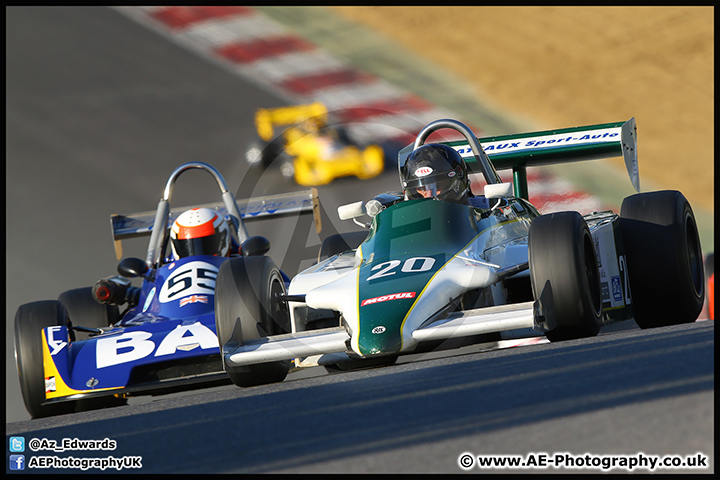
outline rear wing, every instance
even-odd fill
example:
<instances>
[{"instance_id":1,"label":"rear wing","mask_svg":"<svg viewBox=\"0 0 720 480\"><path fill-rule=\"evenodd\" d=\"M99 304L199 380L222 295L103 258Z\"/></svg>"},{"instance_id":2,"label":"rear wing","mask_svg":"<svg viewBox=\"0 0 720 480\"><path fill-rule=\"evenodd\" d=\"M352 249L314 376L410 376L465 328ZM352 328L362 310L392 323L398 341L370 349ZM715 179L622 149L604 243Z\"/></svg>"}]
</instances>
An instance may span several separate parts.
<instances>
[{"instance_id":1,"label":"rear wing","mask_svg":"<svg viewBox=\"0 0 720 480\"><path fill-rule=\"evenodd\" d=\"M316 188L298 192L257 197L236 201L243 222L266 218L273 216L281 216L310 213L314 213L317 223L318 219L318 201ZM111 214L111 225L117 260L122 259L122 239L150 236L153 228L156 216L156 210L138 213L126 214ZM191 207L179 207L170 209L167 225L170 226L179 215L190 208L203 207L212 209L225 218L231 217L224 202L218 202L202 205L195 205Z\"/></svg>"},{"instance_id":2,"label":"rear wing","mask_svg":"<svg viewBox=\"0 0 720 480\"><path fill-rule=\"evenodd\" d=\"M478 138L479 143L497 170L512 169L515 196L528 199L526 167L531 166L538 166L617 157L623 157L632 184L636 191L640 192L639 175L637 157L637 136L634 116L629 121L518 134ZM466 140L441 142L453 147L464 157L471 172L475 173L474 168L477 164L477 160ZM400 150L399 157L408 156L412 150L413 144Z\"/></svg>"}]
</instances>

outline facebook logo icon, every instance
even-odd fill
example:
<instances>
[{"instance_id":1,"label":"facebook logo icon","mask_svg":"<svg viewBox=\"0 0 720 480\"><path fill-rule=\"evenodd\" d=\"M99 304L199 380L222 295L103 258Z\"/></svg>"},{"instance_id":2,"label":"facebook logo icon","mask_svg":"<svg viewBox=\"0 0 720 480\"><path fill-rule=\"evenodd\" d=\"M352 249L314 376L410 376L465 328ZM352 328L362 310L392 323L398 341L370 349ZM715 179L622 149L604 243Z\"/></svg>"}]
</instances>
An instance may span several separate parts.
<instances>
[{"instance_id":1,"label":"facebook logo icon","mask_svg":"<svg viewBox=\"0 0 720 480\"><path fill-rule=\"evenodd\" d=\"M24 455L11 455L9 459L9 466L10 470L24 470L25 466L25 459Z\"/></svg>"}]
</instances>

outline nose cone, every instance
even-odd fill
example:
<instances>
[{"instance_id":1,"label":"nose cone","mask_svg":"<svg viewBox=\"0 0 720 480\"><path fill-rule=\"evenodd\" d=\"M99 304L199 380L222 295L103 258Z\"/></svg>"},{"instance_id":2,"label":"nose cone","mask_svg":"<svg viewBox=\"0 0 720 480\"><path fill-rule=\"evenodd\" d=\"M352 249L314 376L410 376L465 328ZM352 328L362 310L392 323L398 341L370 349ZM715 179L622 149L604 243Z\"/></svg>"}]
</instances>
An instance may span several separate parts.
<instances>
[{"instance_id":1,"label":"nose cone","mask_svg":"<svg viewBox=\"0 0 720 480\"><path fill-rule=\"evenodd\" d=\"M395 354L400 352L402 345L402 339L400 329L398 325L393 326L391 325L385 326L379 322L375 325L364 325L360 332L358 332L356 344L352 345L353 349L358 355L367 356Z\"/></svg>"},{"instance_id":2,"label":"nose cone","mask_svg":"<svg viewBox=\"0 0 720 480\"><path fill-rule=\"evenodd\" d=\"M417 297L416 289L391 293L387 293L387 287L381 287L371 296L362 299L359 303L359 321L353 335L352 347L355 353L364 356L374 355L397 354L403 349L403 328L404 322ZM371 292L369 288L361 290L361 295ZM403 286L411 286L407 279ZM420 289L424 285L420 284L416 286Z\"/></svg>"}]
</instances>

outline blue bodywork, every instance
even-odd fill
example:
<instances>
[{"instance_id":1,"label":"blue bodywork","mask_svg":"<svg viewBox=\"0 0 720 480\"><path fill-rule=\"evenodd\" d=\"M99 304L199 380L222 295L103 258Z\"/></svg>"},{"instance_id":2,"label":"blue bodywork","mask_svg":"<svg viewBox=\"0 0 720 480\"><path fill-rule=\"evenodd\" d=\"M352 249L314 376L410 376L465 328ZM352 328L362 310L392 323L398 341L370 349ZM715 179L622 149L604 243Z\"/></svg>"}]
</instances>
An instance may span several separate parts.
<instances>
[{"instance_id":1,"label":"blue bodywork","mask_svg":"<svg viewBox=\"0 0 720 480\"><path fill-rule=\"evenodd\" d=\"M160 266L152 282L145 280L142 286L138 305L129 310L110 331L82 340L70 342L66 326L45 328L45 368L47 399L94 395L99 393L114 394L129 390L159 387L175 383L190 383L206 381L215 373L224 378L216 333L214 309L214 291L218 268L228 257L197 256L186 258Z\"/></svg>"}]
</instances>

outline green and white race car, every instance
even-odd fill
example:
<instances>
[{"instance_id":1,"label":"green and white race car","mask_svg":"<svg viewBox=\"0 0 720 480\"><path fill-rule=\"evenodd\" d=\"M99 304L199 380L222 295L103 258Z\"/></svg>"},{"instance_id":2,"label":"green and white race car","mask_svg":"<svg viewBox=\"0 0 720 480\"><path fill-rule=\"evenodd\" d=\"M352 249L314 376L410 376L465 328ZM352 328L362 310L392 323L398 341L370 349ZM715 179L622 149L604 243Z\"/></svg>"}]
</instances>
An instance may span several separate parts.
<instances>
[{"instance_id":1,"label":"green and white race car","mask_svg":"<svg viewBox=\"0 0 720 480\"><path fill-rule=\"evenodd\" d=\"M634 188L639 191L635 120L623 122L478 139L468 127L454 120L438 120L427 125L399 155L400 170L411 152L423 146L432 132L449 128L461 133L464 140L444 143L461 153L471 171L485 177L484 207L429 199L411 199L387 194L338 208L339 217L367 227L361 231L331 236L324 240L317 263L294 277L286 289L276 266L266 257L234 258L224 263L218 272L215 296L217 330L224 368L238 387L283 381L290 368L323 365L330 369L392 364L401 355L492 340L543 336L553 342L595 336L605 324L634 319L642 329L696 321L702 309L705 295L702 255L693 211L684 196L678 191L641 192L625 198L619 215L608 210L585 215L570 211L542 215L528 200L526 168L530 166L623 156ZM501 169L513 169L513 183L503 183L497 172Z\"/></svg>"}]
</instances>

